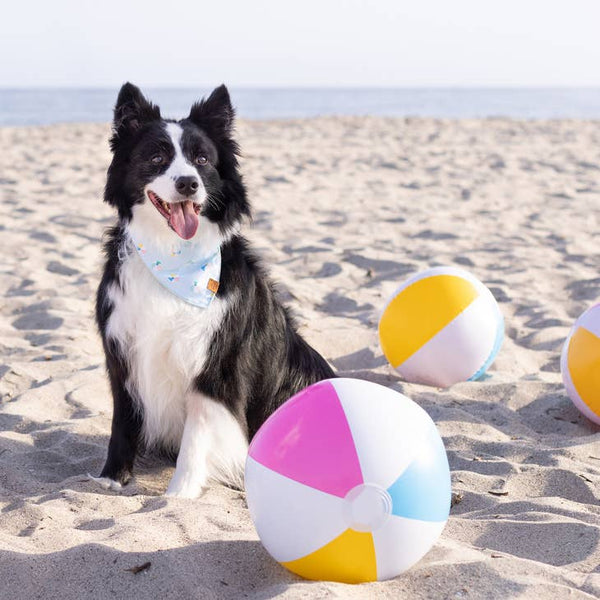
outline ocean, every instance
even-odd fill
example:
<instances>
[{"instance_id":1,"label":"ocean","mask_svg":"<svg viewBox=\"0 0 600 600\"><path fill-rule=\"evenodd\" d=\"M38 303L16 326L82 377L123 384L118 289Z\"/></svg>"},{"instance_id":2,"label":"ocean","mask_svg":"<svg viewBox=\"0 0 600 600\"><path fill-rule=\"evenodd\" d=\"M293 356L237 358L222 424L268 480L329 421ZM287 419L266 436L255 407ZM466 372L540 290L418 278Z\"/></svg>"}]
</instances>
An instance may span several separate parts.
<instances>
[{"instance_id":1,"label":"ocean","mask_svg":"<svg viewBox=\"0 0 600 600\"><path fill-rule=\"evenodd\" d=\"M600 88L484 88L401 88L393 89L291 88L285 89L263 88L231 88L230 92L239 117L249 119L274 119L301 118L330 115L367 115L407 117L468 118L504 117L526 119L552 119L557 118L600 119ZM40 125L69 122L109 122L118 89L70 89L0 89L0 126ZM144 88L146 95L161 106L163 116L180 118L186 115L192 103L211 90L197 89Z\"/></svg>"}]
</instances>

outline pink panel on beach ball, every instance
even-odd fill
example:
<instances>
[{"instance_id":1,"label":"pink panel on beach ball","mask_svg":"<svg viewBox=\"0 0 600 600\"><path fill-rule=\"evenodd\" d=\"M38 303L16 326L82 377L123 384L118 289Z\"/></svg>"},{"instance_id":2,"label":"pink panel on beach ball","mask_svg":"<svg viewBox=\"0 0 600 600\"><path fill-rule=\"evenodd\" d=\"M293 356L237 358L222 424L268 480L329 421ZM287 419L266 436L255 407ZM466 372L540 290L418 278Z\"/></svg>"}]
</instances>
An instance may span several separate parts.
<instances>
[{"instance_id":1,"label":"pink panel on beach ball","mask_svg":"<svg viewBox=\"0 0 600 600\"><path fill-rule=\"evenodd\" d=\"M343 498L349 490L364 482L351 432L334 386L328 381L322 381L309 387L295 395L270 416L252 440L248 454L256 461L278 473L303 484Z\"/></svg>"}]
</instances>

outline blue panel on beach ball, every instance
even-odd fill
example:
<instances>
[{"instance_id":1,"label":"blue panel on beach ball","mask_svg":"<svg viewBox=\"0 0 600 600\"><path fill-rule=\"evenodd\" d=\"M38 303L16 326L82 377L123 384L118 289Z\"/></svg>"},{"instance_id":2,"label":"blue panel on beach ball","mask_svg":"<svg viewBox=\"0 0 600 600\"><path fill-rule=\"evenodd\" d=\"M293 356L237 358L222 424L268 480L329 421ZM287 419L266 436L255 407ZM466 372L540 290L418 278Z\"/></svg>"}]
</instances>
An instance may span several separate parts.
<instances>
[{"instance_id":1,"label":"blue panel on beach ball","mask_svg":"<svg viewBox=\"0 0 600 600\"><path fill-rule=\"evenodd\" d=\"M403 473L387 490L392 500L392 514L406 518L428 521L446 521L449 513L451 496L451 486L447 456L441 439L437 433L433 432L419 450L414 459Z\"/></svg>"}]
</instances>

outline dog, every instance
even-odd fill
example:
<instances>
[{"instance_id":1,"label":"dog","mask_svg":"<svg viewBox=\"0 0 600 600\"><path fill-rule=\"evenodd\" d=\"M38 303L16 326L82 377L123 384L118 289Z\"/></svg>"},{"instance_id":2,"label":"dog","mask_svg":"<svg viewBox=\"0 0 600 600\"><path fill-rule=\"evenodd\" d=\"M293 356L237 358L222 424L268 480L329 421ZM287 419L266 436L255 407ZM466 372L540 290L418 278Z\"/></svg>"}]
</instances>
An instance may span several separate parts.
<instances>
[{"instance_id":1,"label":"dog","mask_svg":"<svg viewBox=\"0 0 600 600\"><path fill-rule=\"evenodd\" d=\"M234 111L227 88L223 85L192 106L188 117L177 121L162 118L159 107L147 100L138 87L126 82L118 94L110 143L113 159L108 169L104 200L118 211L117 223L107 231L104 244L105 264L96 299L96 321L102 339L113 400L112 426L106 462L97 481L115 490L131 480L136 453L143 448L160 448L177 456L175 471L165 493L170 496L197 498L211 479L239 489L243 484L243 470L249 441L270 414L288 398L310 384L336 376L324 358L302 338L289 311L279 299L275 285L239 228L252 214L238 163L239 147L234 138ZM204 305L191 304L188 297L175 294L165 286L179 281L179 273L153 273L152 268L160 268L160 260L149 263L142 240L162 258L177 248L192 252L194 257L212 255L210 262L192 261L202 278L205 268L219 255L220 266L201 291Z\"/></svg>"}]
</instances>

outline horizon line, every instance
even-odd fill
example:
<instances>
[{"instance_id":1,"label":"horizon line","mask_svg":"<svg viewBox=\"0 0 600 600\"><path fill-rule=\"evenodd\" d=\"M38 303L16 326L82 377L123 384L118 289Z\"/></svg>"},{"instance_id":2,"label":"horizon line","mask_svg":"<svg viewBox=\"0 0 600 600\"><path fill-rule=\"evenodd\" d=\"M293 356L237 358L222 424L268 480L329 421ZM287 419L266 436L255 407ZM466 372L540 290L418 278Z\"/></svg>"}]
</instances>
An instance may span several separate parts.
<instances>
[{"instance_id":1,"label":"horizon line","mask_svg":"<svg viewBox=\"0 0 600 600\"><path fill-rule=\"evenodd\" d=\"M313 85L282 85L260 84L255 85L241 84L225 84L229 88L239 90L264 90L281 91L285 90L308 91L322 90L335 91L355 90L376 91L399 91L408 90L412 91L447 90L460 91L465 90L479 90L483 91L508 90L515 91L524 90L528 91L569 90L600 90L600 84L594 85L559 84L549 85L514 85L467 85L461 84L441 85L437 84L427 85L395 85L391 86L375 85ZM111 90L121 87L125 82L113 85L43 85L0 85L0 91L56 91L61 90L92 91ZM152 84L141 84L137 87L158 90L183 90L210 89L221 84L176 85Z\"/></svg>"}]
</instances>

